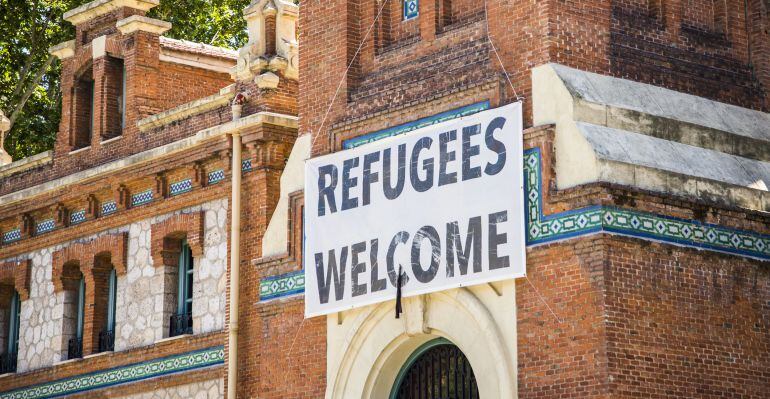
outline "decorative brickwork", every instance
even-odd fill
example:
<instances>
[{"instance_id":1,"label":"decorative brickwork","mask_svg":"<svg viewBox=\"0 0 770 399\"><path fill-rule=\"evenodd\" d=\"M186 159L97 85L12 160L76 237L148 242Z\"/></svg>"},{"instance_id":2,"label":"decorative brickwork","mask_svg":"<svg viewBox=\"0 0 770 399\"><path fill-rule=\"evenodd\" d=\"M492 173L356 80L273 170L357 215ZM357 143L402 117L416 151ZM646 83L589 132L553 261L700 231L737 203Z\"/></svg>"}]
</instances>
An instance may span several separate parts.
<instances>
[{"instance_id":1,"label":"decorative brickwork","mask_svg":"<svg viewBox=\"0 0 770 399\"><path fill-rule=\"evenodd\" d=\"M53 257L53 267L52 278L54 283L55 291L59 292L63 289L62 278L64 271L64 265L69 262L76 262L87 270L93 268L97 258L102 258L106 256L119 275L124 275L126 272L127 256L127 233L113 234L103 235L87 242L80 242L72 244L58 251L54 252Z\"/></svg>"},{"instance_id":2,"label":"decorative brickwork","mask_svg":"<svg viewBox=\"0 0 770 399\"><path fill-rule=\"evenodd\" d=\"M82 348L84 355L97 352L99 335L106 324L108 308L108 288L110 271L114 268L118 275L126 275L128 234L105 234L87 242L72 244L53 253L52 262L52 278L55 292L63 294L64 300L62 346L74 335L74 320L76 313L78 281L82 275L85 285L85 311L83 325Z\"/></svg>"},{"instance_id":3,"label":"decorative brickwork","mask_svg":"<svg viewBox=\"0 0 770 399\"><path fill-rule=\"evenodd\" d=\"M151 250L154 267L167 266L177 266L179 248L177 243L183 239L187 241L194 257L199 257L203 255L203 242L204 216L202 212L195 212L175 215L161 222L152 225L152 243Z\"/></svg>"},{"instance_id":4,"label":"decorative brickwork","mask_svg":"<svg viewBox=\"0 0 770 399\"><path fill-rule=\"evenodd\" d=\"M25 260L23 261L17 261L0 263L0 284L4 285L11 286L18 292L21 300L23 301L29 299L30 282L31 272L31 260Z\"/></svg>"}]
</instances>

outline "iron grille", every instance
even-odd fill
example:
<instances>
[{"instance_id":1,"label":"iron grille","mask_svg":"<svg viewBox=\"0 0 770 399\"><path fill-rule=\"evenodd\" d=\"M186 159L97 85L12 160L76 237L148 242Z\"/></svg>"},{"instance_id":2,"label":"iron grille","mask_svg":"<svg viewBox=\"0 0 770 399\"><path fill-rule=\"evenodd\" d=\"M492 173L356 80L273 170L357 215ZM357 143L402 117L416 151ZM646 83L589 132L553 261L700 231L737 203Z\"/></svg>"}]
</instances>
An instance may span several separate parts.
<instances>
[{"instance_id":1,"label":"iron grille","mask_svg":"<svg viewBox=\"0 0 770 399\"><path fill-rule=\"evenodd\" d=\"M0 374L11 373L16 372L17 368L17 363L18 355L15 351L10 353L0 354Z\"/></svg>"},{"instance_id":2,"label":"iron grille","mask_svg":"<svg viewBox=\"0 0 770 399\"><path fill-rule=\"evenodd\" d=\"M68 342L68 359L73 359L82 358L83 354L83 343L81 338L73 337Z\"/></svg>"},{"instance_id":3,"label":"iron grille","mask_svg":"<svg viewBox=\"0 0 770 399\"><path fill-rule=\"evenodd\" d=\"M172 337L185 334L192 334L193 329L192 327L193 325L192 314L186 313L182 313L171 316L170 323L170 332L169 336Z\"/></svg>"},{"instance_id":4,"label":"iron grille","mask_svg":"<svg viewBox=\"0 0 770 399\"><path fill-rule=\"evenodd\" d=\"M479 394L476 379L470 364L465 355L455 345L445 344L429 349L417 358L408 369L401 382L397 392L396 399L479 399Z\"/></svg>"},{"instance_id":5,"label":"iron grille","mask_svg":"<svg viewBox=\"0 0 770 399\"><path fill-rule=\"evenodd\" d=\"M110 330L102 330L99 335L99 346L98 348L99 352L114 351L114 331Z\"/></svg>"}]
</instances>

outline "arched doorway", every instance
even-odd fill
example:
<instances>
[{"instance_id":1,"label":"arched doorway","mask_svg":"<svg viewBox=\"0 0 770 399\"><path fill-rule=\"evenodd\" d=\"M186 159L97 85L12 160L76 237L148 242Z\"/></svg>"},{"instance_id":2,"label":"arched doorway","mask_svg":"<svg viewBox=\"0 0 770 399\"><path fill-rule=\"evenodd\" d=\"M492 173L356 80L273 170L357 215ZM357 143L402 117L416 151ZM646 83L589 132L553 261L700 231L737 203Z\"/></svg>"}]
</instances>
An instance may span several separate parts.
<instances>
[{"instance_id":1,"label":"arched doorway","mask_svg":"<svg viewBox=\"0 0 770 399\"><path fill-rule=\"evenodd\" d=\"M438 338L425 343L416 349L405 363L397 377L389 399L479 399L479 392L476 379L470 363L464 353L455 345L445 338Z\"/></svg>"}]
</instances>

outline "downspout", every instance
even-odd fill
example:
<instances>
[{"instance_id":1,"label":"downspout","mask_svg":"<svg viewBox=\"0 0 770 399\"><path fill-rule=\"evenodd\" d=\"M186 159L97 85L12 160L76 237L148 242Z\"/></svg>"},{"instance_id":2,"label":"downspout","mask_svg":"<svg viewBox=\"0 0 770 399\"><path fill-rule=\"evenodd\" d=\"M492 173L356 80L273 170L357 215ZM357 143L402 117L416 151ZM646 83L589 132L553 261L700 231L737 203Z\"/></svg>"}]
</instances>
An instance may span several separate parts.
<instances>
[{"instance_id":1,"label":"downspout","mask_svg":"<svg viewBox=\"0 0 770 399\"><path fill-rule=\"evenodd\" d=\"M238 351L239 312L240 271L240 229L241 207L241 166L242 160L241 149L242 143L239 129L234 129L231 134L232 138L231 218L230 245L230 315L228 345L229 350L228 365L227 395L228 399L236 399L237 395ZM235 98L232 105L233 122L239 120L242 106L247 98L240 92Z\"/></svg>"}]
</instances>

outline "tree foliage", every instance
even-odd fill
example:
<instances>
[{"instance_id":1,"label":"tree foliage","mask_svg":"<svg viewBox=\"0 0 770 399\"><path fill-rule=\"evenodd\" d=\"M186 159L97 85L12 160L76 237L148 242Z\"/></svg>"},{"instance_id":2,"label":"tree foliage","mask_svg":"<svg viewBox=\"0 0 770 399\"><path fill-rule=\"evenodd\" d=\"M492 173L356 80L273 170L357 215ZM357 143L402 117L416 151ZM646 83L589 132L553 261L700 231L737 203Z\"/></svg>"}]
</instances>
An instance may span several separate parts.
<instances>
[{"instance_id":1,"label":"tree foliage","mask_svg":"<svg viewBox=\"0 0 770 399\"><path fill-rule=\"evenodd\" d=\"M16 160L53 148L60 118L61 94L59 85L60 63L48 54L48 48L74 37L74 27L62 19L63 13L90 0L0 0L0 108L12 122L12 127L5 140L5 150ZM150 11L148 16L171 22L174 26L165 36L237 49L248 40L242 12L250 0L161 0L160 5Z\"/></svg>"}]
</instances>

